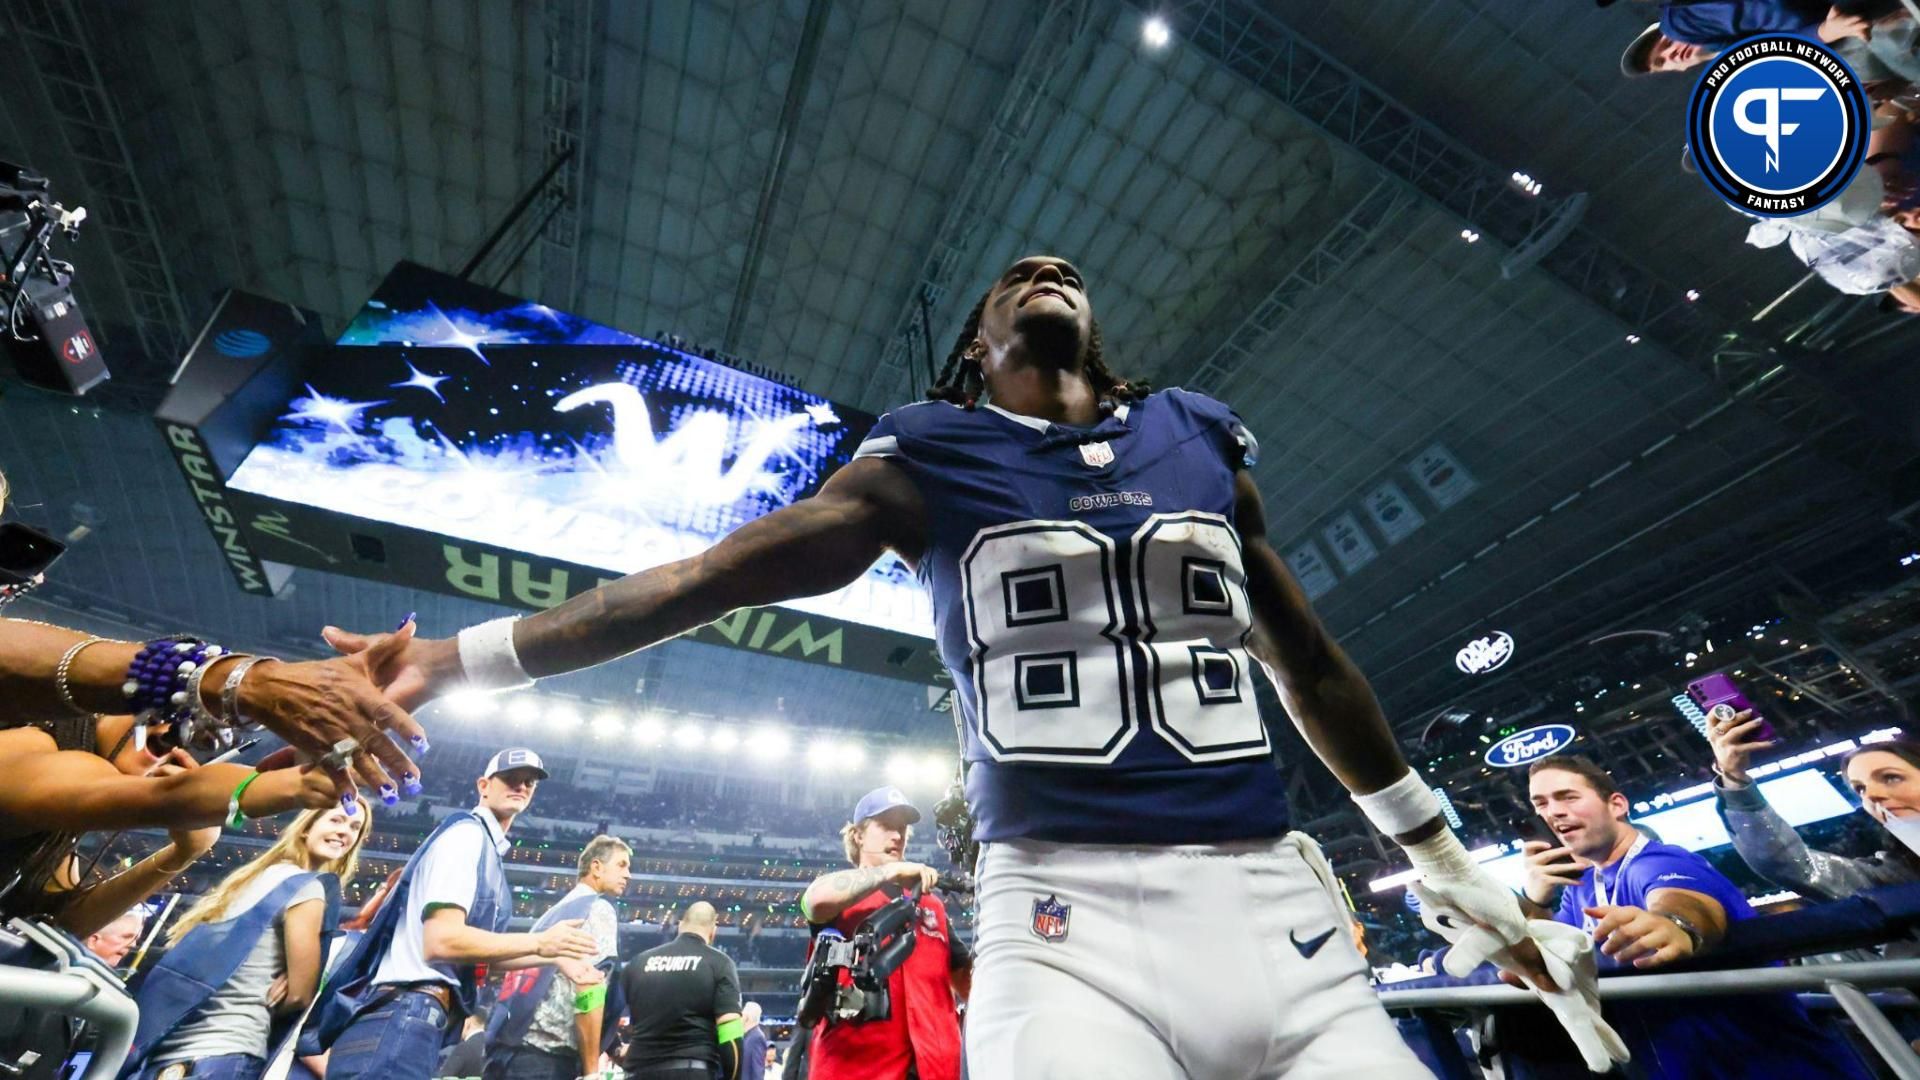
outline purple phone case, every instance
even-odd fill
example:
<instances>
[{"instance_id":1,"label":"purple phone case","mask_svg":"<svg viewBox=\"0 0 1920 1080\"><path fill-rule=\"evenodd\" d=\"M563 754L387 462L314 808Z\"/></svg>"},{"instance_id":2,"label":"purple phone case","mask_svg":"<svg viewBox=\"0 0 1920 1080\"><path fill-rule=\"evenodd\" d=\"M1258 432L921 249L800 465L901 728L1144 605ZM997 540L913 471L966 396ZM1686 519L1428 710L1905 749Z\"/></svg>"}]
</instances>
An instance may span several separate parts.
<instances>
[{"instance_id":1,"label":"purple phone case","mask_svg":"<svg viewBox=\"0 0 1920 1080\"><path fill-rule=\"evenodd\" d=\"M1761 719L1761 725L1749 738L1760 741L1770 741L1776 738L1776 731L1730 677L1723 673L1712 673L1690 682L1686 689L1688 695L1704 713L1710 713L1715 706L1726 703L1737 711L1753 710L1756 719Z\"/></svg>"}]
</instances>

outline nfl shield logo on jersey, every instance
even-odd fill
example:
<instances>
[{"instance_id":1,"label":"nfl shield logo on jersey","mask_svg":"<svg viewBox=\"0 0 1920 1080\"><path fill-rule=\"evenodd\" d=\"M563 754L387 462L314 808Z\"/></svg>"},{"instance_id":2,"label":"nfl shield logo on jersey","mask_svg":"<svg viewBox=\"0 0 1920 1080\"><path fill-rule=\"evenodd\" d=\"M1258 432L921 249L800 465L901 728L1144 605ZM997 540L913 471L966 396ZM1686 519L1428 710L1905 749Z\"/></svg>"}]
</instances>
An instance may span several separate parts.
<instances>
[{"instance_id":1,"label":"nfl shield logo on jersey","mask_svg":"<svg viewBox=\"0 0 1920 1080\"><path fill-rule=\"evenodd\" d=\"M1115 456L1110 442L1102 441L1080 444L1079 450L1085 464L1093 468L1101 468L1111 464L1114 460Z\"/></svg>"},{"instance_id":2,"label":"nfl shield logo on jersey","mask_svg":"<svg viewBox=\"0 0 1920 1080\"><path fill-rule=\"evenodd\" d=\"M1049 942L1062 941L1067 937L1070 914L1070 905L1057 900L1056 896L1050 895L1043 899L1036 898L1033 904L1031 930L1041 939Z\"/></svg>"}]
</instances>

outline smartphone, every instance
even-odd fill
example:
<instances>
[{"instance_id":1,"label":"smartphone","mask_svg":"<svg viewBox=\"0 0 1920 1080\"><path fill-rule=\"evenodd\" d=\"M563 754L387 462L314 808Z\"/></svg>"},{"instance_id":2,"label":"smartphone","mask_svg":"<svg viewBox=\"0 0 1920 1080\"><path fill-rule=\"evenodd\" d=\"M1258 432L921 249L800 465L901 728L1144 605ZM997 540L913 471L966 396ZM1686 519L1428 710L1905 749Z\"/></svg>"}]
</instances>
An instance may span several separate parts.
<instances>
[{"instance_id":1,"label":"smartphone","mask_svg":"<svg viewBox=\"0 0 1920 1080\"><path fill-rule=\"evenodd\" d=\"M1733 680L1724 673L1711 673L1689 683L1686 689L1688 696L1711 718L1715 706L1727 705L1737 712L1752 710L1755 719L1761 720L1760 725L1749 738L1758 741L1771 741L1777 737L1776 730L1744 694Z\"/></svg>"},{"instance_id":2,"label":"smartphone","mask_svg":"<svg viewBox=\"0 0 1920 1080\"><path fill-rule=\"evenodd\" d=\"M16 585L23 584L46 570L65 550L65 544L41 531L18 522L0 523L0 585Z\"/></svg>"}]
</instances>

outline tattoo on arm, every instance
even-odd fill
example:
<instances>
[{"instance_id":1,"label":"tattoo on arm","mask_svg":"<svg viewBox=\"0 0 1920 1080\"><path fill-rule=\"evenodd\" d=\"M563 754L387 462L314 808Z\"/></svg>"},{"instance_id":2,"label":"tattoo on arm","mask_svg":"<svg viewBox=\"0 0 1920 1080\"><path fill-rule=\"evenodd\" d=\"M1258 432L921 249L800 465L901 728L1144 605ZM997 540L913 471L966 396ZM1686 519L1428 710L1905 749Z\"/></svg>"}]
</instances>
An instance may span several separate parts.
<instances>
[{"instance_id":1,"label":"tattoo on arm","mask_svg":"<svg viewBox=\"0 0 1920 1080\"><path fill-rule=\"evenodd\" d=\"M810 921L820 921L817 917L825 913L830 918L883 884L886 878L881 867L870 867L836 872L819 879L802 894L803 906Z\"/></svg>"}]
</instances>

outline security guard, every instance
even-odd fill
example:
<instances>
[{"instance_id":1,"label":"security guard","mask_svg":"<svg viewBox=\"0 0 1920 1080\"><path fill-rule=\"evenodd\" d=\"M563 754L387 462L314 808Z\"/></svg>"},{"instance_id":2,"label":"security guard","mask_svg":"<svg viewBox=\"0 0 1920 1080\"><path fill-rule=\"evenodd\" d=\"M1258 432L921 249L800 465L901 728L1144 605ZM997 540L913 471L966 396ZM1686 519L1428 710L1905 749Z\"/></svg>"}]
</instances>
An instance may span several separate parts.
<instances>
[{"instance_id":1,"label":"security guard","mask_svg":"<svg viewBox=\"0 0 1920 1080\"><path fill-rule=\"evenodd\" d=\"M628 1050L623 1064L628 1080L738 1080L741 1070L741 1040L744 1033L738 976L732 959L712 946L717 924L715 908L704 900L691 905L679 924L676 940L636 956L621 975L630 1021Z\"/></svg>"}]
</instances>

